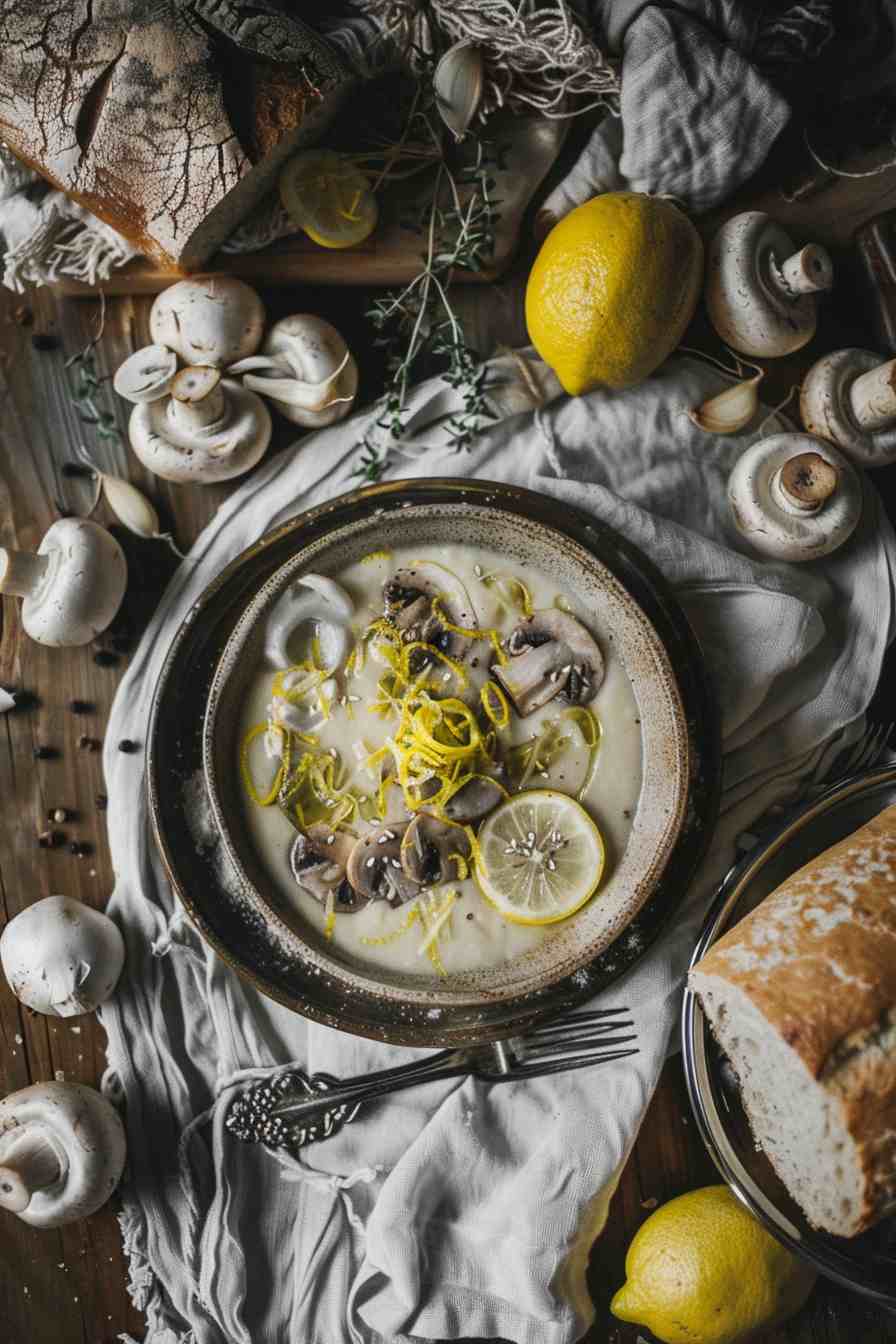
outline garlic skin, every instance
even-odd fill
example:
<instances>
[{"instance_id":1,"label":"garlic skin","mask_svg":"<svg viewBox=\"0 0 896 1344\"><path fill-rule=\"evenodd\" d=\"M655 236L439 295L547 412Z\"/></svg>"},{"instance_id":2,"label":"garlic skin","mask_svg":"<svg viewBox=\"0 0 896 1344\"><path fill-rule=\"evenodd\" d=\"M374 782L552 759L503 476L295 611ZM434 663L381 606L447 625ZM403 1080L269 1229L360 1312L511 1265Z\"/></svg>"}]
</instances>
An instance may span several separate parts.
<instances>
[{"instance_id":1,"label":"garlic skin","mask_svg":"<svg viewBox=\"0 0 896 1344\"><path fill-rule=\"evenodd\" d=\"M78 1083L53 1081L30 1086L0 1100L0 1207L16 1215L26 1223L37 1228L56 1228L92 1214L108 1200L121 1178L126 1154L126 1142L122 1122L110 1102L96 1090Z\"/></svg>"},{"instance_id":2,"label":"garlic skin","mask_svg":"<svg viewBox=\"0 0 896 1344\"><path fill-rule=\"evenodd\" d=\"M294 314L275 323L268 333L259 355L239 361L227 370L228 376L242 376L244 386L265 397L289 421L306 428L321 428L337 422L349 414L358 390L358 367L342 336L332 324L311 314Z\"/></svg>"},{"instance_id":3,"label":"garlic skin","mask_svg":"<svg viewBox=\"0 0 896 1344\"><path fill-rule=\"evenodd\" d=\"M55 895L40 900L13 918L0 935L0 966L13 992L20 1001L33 1010L46 1015L66 1018L93 1011L112 995L126 957L121 932L108 916L70 897Z\"/></svg>"}]
</instances>

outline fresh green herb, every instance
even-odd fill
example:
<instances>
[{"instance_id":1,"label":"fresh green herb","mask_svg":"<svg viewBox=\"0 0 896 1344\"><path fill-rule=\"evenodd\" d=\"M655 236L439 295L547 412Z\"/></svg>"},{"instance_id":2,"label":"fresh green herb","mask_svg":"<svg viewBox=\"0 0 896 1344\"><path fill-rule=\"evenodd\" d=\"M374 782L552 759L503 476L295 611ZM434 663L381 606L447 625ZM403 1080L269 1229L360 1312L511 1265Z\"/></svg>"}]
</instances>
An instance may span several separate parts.
<instances>
[{"instance_id":1,"label":"fresh green herb","mask_svg":"<svg viewBox=\"0 0 896 1344\"><path fill-rule=\"evenodd\" d=\"M417 217L407 223L424 236L425 244L420 272L403 288L376 299L367 314L377 334L375 344L386 351L387 386L377 414L360 443L361 457L354 474L372 482L380 477L403 440L409 416L408 399L410 387L423 370L435 364L445 382L460 393L461 408L447 419L443 426L457 451L464 450L487 421L495 418L484 394L485 367L469 345L449 297L453 273L459 269L481 272L493 257L499 203L495 196L494 168L504 168L502 149L478 137L468 136L469 153L461 167L453 165L442 148L444 135L434 115L431 89L427 98L415 98L408 120L418 122L440 153L431 188Z\"/></svg>"}]
</instances>

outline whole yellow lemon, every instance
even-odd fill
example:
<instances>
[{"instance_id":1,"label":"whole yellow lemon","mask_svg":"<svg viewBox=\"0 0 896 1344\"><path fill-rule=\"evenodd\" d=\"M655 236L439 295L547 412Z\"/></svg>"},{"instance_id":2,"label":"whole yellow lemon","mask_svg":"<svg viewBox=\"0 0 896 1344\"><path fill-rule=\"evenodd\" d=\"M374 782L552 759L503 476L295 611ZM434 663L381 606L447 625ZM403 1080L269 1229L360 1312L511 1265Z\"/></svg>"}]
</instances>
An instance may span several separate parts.
<instances>
[{"instance_id":1,"label":"whole yellow lemon","mask_svg":"<svg viewBox=\"0 0 896 1344\"><path fill-rule=\"evenodd\" d=\"M610 192L582 204L556 224L543 243L529 276L525 301L526 322L531 341L567 392L575 396L601 385L619 389L640 382L656 369L679 343L696 307L703 275L703 246L695 227L682 211L668 201L633 192Z\"/></svg>"},{"instance_id":2,"label":"whole yellow lemon","mask_svg":"<svg viewBox=\"0 0 896 1344\"><path fill-rule=\"evenodd\" d=\"M621 1320L645 1326L666 1344L736 1344L759 1330L776 1325L797 1311L808 1298L817 1275L780 1244L749 1214L725 1185L699 1189L674 1199L657 1209L637 1231L626 1256L626 1282L613 1297L610 1310Z\"/></svg>"}]
</instances>

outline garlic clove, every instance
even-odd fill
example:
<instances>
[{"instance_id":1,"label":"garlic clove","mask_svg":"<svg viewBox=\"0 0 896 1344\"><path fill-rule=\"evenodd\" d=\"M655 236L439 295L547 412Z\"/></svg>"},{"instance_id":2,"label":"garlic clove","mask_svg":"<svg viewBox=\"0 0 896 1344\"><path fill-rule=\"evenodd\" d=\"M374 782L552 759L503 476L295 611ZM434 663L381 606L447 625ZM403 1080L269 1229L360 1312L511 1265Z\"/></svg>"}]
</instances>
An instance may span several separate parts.
<instances>
[{"instance_id":1,"label":"garlic clove","mask_svg":"<svg viewBox=\"0 0 896 1344\"><path fill-rule=\"evenodd\" d=\"M765 373L761 372L753 377L730 386L687 413L693 423L706 432L724 435L736 433L745 428L755 416L759 406L758 387Z\"/></svg>"},{"instance_id":2,"label":"garlic clove","mask_svg":"<svg viewBox=\"0 0 896 1344\"><path fill-rule=\"evenodd\" d=\"M469 41L463 40L452 46L442 57L436 67L433 78L433 86L437 108L442 120L457 142L463 140L479 108L482 97L484 80L482 51Z\"/></svg>"},{"instance_id":3,"label":"garlic clove","mask_svg":"<svg viewBox=\"0 0 896 1344\"><path fill-rule=\"evenodd\" d=\"M155 539L160 537L160 521L157 513L150 501L131 483L121 478L103 473L100 478L102 491L107 503L119 522L134 534L146 539Z\"/></svg>"},{"instance_id":4,"label":"garlic clove","mask_svg":"<svg viewBox=\"0 0 896 1344\"><path fill-rule=\"evenodd\" d=\"M113 380L113 388L118 395L135 404L154 402L168 394L178 366L177 355L165 346L153 344L136 351L118 368Z\"/></svg>"}]
</instances>

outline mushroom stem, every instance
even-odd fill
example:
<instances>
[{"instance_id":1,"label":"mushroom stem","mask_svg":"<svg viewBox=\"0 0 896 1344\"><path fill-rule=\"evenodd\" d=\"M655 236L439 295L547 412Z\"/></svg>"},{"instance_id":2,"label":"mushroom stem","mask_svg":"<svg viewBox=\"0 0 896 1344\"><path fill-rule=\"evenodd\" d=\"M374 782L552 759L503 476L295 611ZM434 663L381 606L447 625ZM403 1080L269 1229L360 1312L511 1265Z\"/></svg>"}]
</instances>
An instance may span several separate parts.
<instances>
[{"instance_id":1,"label":"mushroom stem","mask_svg":"<svg viewBox=\"0 0 896 1344\"><path fill-rule=\"evenodd\" d=\"M203 366L190 366L180 371L172 382L169 413L175 424L188 429L207 428L220 422L225 417L227 406L219 369Z\"/></svg>"},{"instance_id":2,"label":"mushroom stem","mask_svg":"<svg viewBox=\"0 0 896 1344\"><path fill-rule=\"evenodd\" d=\"M837 468L818 453L805 452L788 459L775 473L771 481L771 493L777 503L789 513L806 515L818 513L835 493L838 487L839 475Z\"/></svg>"},{"instance_id":3,"label":"mushroom stem","mask_svg":"<svg viewBox=\"0 0 896 1344\"><path fill-rule=\"evenodd\" d=\"M27 598L37 592L50 564L50 556L46 554L39 554L0 548L0 592Z\"/></svg>"},{"instance_id":4,"label":"mushroom stem","mask_svg":"<svg viewBox=\"0 0 896 1344\"><path fill-rule=\"evenodd\" d=\"M792 295L809 294L830 289L833 284L833 266L829 255L826 250L818 245L808 245L789 257L781 264L780 273L783 284Z\"/></svg>"},{"instance_id":5,"label":"mushroom stem","mask_svg":"<svg viewBox=\"0 0 896 1344\"><path fill-rule=\"evenodd\" d=\"M27 1207L34 1193L54 1184L60 1177L62 1170L58 1154L52 1142L42 1135L25 1132L7 1151L0 1169L0 1206L14 1213L20 1213Z\"/></svg>"},{"instance_id":6,"label":"mushroom stem","mask_svg":"<svg viewBox=\"0 0 896 1344\"><path fill-rule=\"evenodd\" d=\"M896 358L856 378L849 387L849 405L856 422L865 430L874 431L886 428L896 422Z\"/></svg>"}]
</instances>

